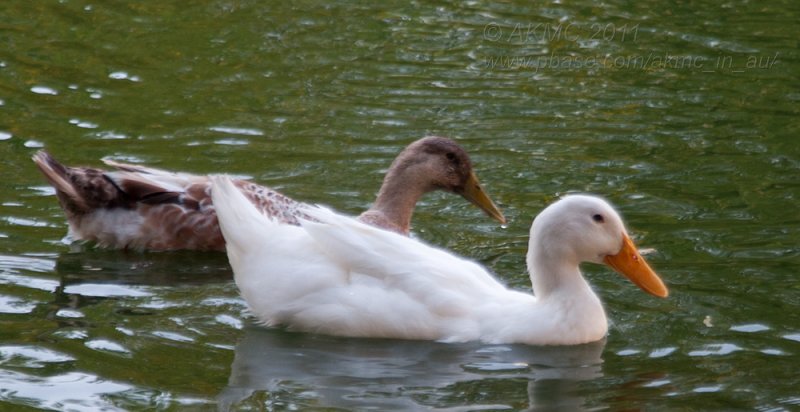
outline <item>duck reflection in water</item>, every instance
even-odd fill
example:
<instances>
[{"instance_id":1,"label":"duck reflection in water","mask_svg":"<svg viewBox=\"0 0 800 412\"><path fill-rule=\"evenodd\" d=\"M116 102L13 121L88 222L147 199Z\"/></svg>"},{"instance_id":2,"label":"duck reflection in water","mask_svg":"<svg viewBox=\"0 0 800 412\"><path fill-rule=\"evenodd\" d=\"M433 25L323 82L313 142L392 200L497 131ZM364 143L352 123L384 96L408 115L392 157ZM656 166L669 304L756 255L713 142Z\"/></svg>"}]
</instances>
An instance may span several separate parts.
<instances>
[{"instance_id":1,"label":"duck reflection in water","mask_svg":"<svg viewBox=\"0 0 800 412\"><path fill-rule=\"evenodd\" d=\"M222 411L235 410L244 406L263 407L265 401L280 407L306 407L341 408L347 410L418 410L442 407L449 409L479 409L580 410L586 407L578 382L602 378L602 352L605 346L605 339L588 344L571 346L492 345L480 343L451 344L438 342L342 338L246 326L243 337L236 347L228 385L217 397L218 409Z\"/></svg>"}]
</instances>

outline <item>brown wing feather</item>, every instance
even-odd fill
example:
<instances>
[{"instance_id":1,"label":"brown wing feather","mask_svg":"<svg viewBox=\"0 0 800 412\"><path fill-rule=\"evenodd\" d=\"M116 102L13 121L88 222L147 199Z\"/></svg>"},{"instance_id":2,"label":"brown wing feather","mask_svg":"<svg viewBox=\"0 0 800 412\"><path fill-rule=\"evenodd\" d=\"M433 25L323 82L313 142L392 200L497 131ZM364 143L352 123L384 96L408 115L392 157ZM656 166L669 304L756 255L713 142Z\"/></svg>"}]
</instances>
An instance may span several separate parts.
<instances>
[{"instance_id":1,"label":"brown wing feather","mask_svg":"<svg viewBox=\"0 0 800 412\"><path fill-rule=\"evenodd\" d=\"M152 183L138 179L122 177L114 179L117 183L119 190L124 193L126 197L132 201L147 204L173 204L171 203L181 204L182 193L173 191L169 191L162 187Z\"/></svg>"},{"instance_id":2,"label":"brown wing feather","mask_svg":"<svg viewBox=\"0 0 800 412\"><path fill-rule=\"evenodd\" d=\"M86 167L68 167L61 164L42 150L32 158L46 178L55 188L60 202L67 215L75 239L88 240L110 247L155 250L225 250L225 245L211 199L211 183L207 177L173 173L155 169L105 161L118 170L112 172ZM261 212L288 224L299 224L298 217L309 218L300 211L302 204L272 189L243 180L234 182Z\"/></svg>"}]
</instances>

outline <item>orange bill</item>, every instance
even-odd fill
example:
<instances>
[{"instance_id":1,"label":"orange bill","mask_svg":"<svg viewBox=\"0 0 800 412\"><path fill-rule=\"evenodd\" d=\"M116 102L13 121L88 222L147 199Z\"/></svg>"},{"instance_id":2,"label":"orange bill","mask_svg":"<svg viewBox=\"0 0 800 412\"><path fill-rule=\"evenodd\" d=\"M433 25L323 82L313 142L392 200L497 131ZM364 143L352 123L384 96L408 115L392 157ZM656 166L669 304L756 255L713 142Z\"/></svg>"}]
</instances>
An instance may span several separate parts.
<instances>
[{"instance_id":1,"label":"orange bill","mask_svg":"<svg viewBox=\"0 0 800 412\"><path fill-rule=\"evenodd\" d=\"M505 224L506 220L502 213L499 209L489 197L483 189L473 170L470 175L461 194L462 196L485 212L486 214L500 222L501 224Z\"/></svg>"},{"instance_id":2,"label":"orange bill","mask_svg":"<svg viewBox=\"0 0 800 412\"><path fill-rule=\"evenodd\" d=\"M623 242L621 250L615 255L609 255L604 258L604 262L618 272L623 275L643 290L655 296L665 298L669 293L664 283L652 269L641 255L631 239L625 234L623 234Z\"/></svg>"}]
</instances>

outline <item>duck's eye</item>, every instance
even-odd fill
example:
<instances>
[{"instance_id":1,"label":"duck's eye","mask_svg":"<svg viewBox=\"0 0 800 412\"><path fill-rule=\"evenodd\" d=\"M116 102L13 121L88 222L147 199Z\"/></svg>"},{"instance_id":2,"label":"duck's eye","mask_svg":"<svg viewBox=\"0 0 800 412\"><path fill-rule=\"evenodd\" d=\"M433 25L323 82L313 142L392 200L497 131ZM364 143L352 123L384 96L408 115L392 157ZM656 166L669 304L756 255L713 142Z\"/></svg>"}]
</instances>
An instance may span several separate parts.
<instances>
[{"instance_id":1,"label":"duck's eye","mask_svg":"<svg viewBox=\"0 0 800 412\"><path fill-rule=\"evenodd\" d=\"M452 164L456 165L460 165L460 159L455 153L451 152L447 152L445 156Z\"/></svg>"},{"instance_id":2,"label":"duck's eye","mask_svg":"<svg viewBox=\"0 0 800 412\"><path fill-rule=\"evenodd\" d=\"M603 223L604 221L604 217L600 214L594 214L592 217L595 222L599 223Z\"/></svg>"}]
</instances>

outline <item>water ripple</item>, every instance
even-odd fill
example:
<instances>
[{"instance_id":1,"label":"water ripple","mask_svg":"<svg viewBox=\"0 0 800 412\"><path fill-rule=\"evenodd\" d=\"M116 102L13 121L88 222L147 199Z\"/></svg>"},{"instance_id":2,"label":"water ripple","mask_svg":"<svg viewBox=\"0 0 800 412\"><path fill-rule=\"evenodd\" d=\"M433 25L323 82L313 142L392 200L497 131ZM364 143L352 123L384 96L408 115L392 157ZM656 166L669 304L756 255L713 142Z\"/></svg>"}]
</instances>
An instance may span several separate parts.
<instances>
[{"instance_id":1,"label":"water ripple","mask_svg":"<svg viewBox=\"0 0 800 412\"><path fill-rule=\"evenodd\" d=\"M151 333L161 338L177 342L194 342L195 339L185 335L179 333L163 331L156 331Z\"/></svg>"},{"instance_id":2,"label":"water ripple","mask_svg":"<svg viewBox=\"0 0 800 412\"><path fill-rule=\"evenodd\" d=\"M144 287L107 284L101 284L83 283L85 284L71 285L64 288L64 292L70 294L75 294L84 296L105 297L146 297L153 296L151 292L146 291Z\"/></svg>"},{"instance_id":3,"label":"water ripple","mask_svg":"<svg viewBox=\"0 0 800 412\"><path fill-rule=\"evenodd\" d=\"M224 314L220 314L215 317L216 322L225 325L229 326L235 329L242 329L244 325L241 320L232 316Z\"/></svg>"},{"instance_id":4,"label":"water ripple","mask_svg":"<svg viewBox=\"0 0 800 412\"><path fill-rule=\"evenodd\" d=\"M140 77L136 75L132 75L127 72L123 71L116 71L111 73L107 76L111 79L118 80L128 80L132 82L140 82L141 78Z\"/></svg>"},{"instance_id":5,"label":"water ripple","mask_svg":"<svg viewBox=\"0 0 800 412\"><path fill-rule=\"evenodd\" d=\"M755 323L753 324L735 325L730 327L730 330L738 332L752 333L766 331L771 329L767 326L762 324Z\"/></svg>"},{"instance_id":6,"label":"water ripple","mask_svg":"<svg viewBox=\"0 0 800 412\"><path fill-rule=\"evenodd\" d=\"M29 277L17 276L16 273L27 271L42 273L51 273L55 267L55 262L50 259L36 257L20 256L0 255L0 279L7 283L16 284L50 290L50 286L54 283L48 280Z\"/></svg>"},{"instance_id":7,"label":"water ripple","mask_svg":"<svg viewBox=\"0 0 800 412\"><path fill-rule=\"evenodd\" d=\"M31 301L11 296L0 295L0 313L13 314L19 314L30 313L37 305Z\"/></svg>"},{"instance_id":8,"label":"water ripple","mask_svg":"<svg viewBox=\"0 0 800 412\"><path fill-rule=\"evenodd\" d=\"M81 372L70 372L63 374L43 377L9 370L0 370L0 399L38 408L57 410L84 411L124 411L124 409L116 407L107 399L107 395L134 389L130 386L104 380L94 375Z\"/></svg>"},{"instance_id":9,"label":"water ripple","mask_svg":"<svg viewBox=\"0 0 800 412\"><path fill-rule=\"evenodd\" d=\"M41 368L50 363L60 363L73 361L76 359L71 356L41 347L33 346L15 346L0 346L0 364L7 366L12 366L30 368Z\"/></svg>"},{"instance_id":10,"label":"water ripple","mask_svg":"<svg viewBox=\"0 0 800 412\"><path fill-rule=\"evenodd\" d=\"M85 346L91 349L101 351L105 351L118 353L125 354L130 354L131 352L121 344L111 341L103 339L94 339L85 342Z\"/></svg>"},{"instance_id":11,"label":"water ripple","mask_svg":"<svg viewBox=\"0 0 800 412\"><path fill-rule=\"evenodd\" d=\"M705 345L703 349L690 351L688 355L693 357L698 356L715 356L726 355L743 350L743 348L735 344L729 343L723 343L719 344L713 344Z\"/></svg>"},{"instance_id":12,"label":"water ripple","mask_svg":"<svg viewBox=\"0 0 800 412\"><path fill-rule=\"evenodd\" d=\"M229 134L249 136L262 136L265 134L262 130L247 128L236 127L222 126L214 126L209 128L209 130Z\"/></svg>"},{"instance_id":13,"label":"water ripple","mask_svg":"<svg viewBox=\"0 0 800 412\"><path fill-rule=\"evenodd\" d=\"M32 93L43 95L57 95L60 93L54 89L49 87L43 86L35 86L30 89Z\"/></svg>"},{"instance_id":14,"label":"water ripple","mask_svg":"<svg viewBox=\"0 0 800 412\"><path fill-rule=\"evenodd\" d=\"M75 319L78 318L84 318L85 316L83 313L77 310L71 309L59 309L56 313L56 317L69 318Z\"/></svg>"},{"instance_id":15,"label":"water ripple","mask_svg":"<svg viewBox=\"0 0 800 412\"><path fill-rule=\"evenodd\" d=\"M53 292L59 287L59 282L54 280L44 279L28 276L15 275L3 273L0 273L0 281L4 284L15 285L24 287L37 289L49 292Z\"/></svg>"},{"instance_id":16,"label":"water ripple","mask_svg":"<svg viewBox=\"0 0 800 412\"><path fill-rule=\"evenodd\" d=\"M651 351L649 355L650 358L661 358L666 357L676 352L678 348L674 347L666 347L662 348L658 348Z\"/></svg>"}]
</instances>

